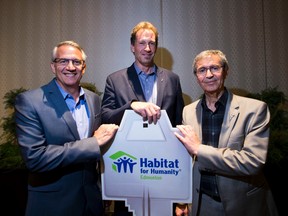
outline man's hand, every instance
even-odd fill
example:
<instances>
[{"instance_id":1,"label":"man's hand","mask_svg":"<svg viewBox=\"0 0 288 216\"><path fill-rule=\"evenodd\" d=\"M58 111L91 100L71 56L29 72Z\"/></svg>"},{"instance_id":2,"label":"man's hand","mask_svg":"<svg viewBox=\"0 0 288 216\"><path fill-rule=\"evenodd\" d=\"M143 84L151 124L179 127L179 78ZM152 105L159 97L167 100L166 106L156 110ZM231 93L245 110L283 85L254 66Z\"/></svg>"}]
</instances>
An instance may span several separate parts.
<instances>
[{"instance_id":1,"label":"man's hand","mask_svg":"<svg viewBox=\"0 0 288 216\"><path fill-rule=\"evenodd\" d=\"M148 102L145 102L135 101L131 103L131 107L135 112L139 114L143 117L143 121L147 121L148 119L148 123L151 124L152 122L155 124L156 124L161 115L161 111L160 107L152 103Z\"/></svg>"},{"instance_id":2,"label":"man's hand","mask_svg":"<svg viewBox=\"0 0 288 216\"><path fill-rule=\"evenodd\" d=\"M181 134L177 132L174 133L177 138L181 141L191 155L197 156L199 147L201 143L199 138L195 132L191 125L177 125L177 127L181 133Z\"/></svg>"},{"instance_id":3,"label":"man's hand","mask_svg":"<svg viewBox=\"0 0 288 216\"><path fill-rule=\"evenodd\" d=\"M119 127L118 125L114 124L103 124L95 131L93 136L97 139L99 146L105 145L115 134L117 131Z\"/></svg>"}]
</instances>

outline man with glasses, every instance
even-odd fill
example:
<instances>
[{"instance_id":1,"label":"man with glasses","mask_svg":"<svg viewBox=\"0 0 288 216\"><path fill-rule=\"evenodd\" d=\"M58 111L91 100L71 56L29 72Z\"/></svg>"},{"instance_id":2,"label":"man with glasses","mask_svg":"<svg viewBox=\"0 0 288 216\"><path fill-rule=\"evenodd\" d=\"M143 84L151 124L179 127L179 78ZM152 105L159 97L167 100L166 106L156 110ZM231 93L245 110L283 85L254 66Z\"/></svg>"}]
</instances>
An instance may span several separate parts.
<instances>
[{"instance_id":1,"label":"man with glasses","mask_svg":"<svg viewBox=\"0 0 288 216\"><path fill-rule=\"evenodd\" d=\"M194 159L193 172L193 189L192 212L189 213L194 216L198 215L203 216L209 215L218 216L228 215L239 216L248 215L259 216L278 215L272 195L264 176L263 171L267 156L269 136L269 128L270 114L266 103L258 100L243 97L233 94L225 87L224 83L228 73L228 62L224 54L219 50L206 50L197 55L193 64L193 69L198 83L204 92L202 98L184 107L183 114L183 125L177 126L181 133L175 133L176 137L182 142ZM182 211L183 207L179 205L176 209L176 215L183 215Z\"/></svg>"},{"instance_id":2,"label":"man with glasses","mask_svg":"<svg viewBox=\"0 0 288 216\"><path fill-rule=\"evenodd\" d=\"M53 49L52 56L51 68L55 78L46 85L34 90L28 91L18 95L15 102L17 138L23 158L29 171L28 188L28 200L25 215L30 216L48 215L46 216L65 215L73 216L88 215L98 216L103 215L103 203L99 186L99 173L97 165L100 158L100 147L108 143L115 134L118 128L115 124L109 124L101 125L101 115L100 98L96 94L81 87L80 82L86 67L86 55L81 47L73 41L65 41L60 43Z\"/></svg>"}]
</instances>

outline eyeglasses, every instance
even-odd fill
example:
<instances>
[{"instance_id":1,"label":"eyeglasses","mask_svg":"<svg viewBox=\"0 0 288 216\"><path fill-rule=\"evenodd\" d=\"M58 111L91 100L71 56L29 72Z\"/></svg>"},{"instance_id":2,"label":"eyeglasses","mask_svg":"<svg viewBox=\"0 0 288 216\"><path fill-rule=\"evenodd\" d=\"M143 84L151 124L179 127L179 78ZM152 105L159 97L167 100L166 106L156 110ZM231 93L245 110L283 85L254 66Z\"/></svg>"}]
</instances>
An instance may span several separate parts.
<instances>
[{"instance_id":1,"label":"eyeglasses","mask_svg":"<svg viewBox=\"0 0 288 216\"><path fill-rule=\"evenodd\" d=\"M84 64L85 62L84 60L74 59L59 58L55 58L53 62L58 64L62 66L67 66L71 60L72 62L72 64L76 67L78 67Z\"/></svg>"},{"instance_id":2,"label":"eyeglasses","mask_svg":"<svg viewBox=\"0 0 288 216\"><path fill-rule=\"evenodd\" d=\"M207 71L209 70L212 74L217 73L222 71L221 68L222 70L223 66L213 65L212 66L206 67L202 67L197 69L196 72L197 75L202 76L206 75Z\"/></svg>"}]
</instances>

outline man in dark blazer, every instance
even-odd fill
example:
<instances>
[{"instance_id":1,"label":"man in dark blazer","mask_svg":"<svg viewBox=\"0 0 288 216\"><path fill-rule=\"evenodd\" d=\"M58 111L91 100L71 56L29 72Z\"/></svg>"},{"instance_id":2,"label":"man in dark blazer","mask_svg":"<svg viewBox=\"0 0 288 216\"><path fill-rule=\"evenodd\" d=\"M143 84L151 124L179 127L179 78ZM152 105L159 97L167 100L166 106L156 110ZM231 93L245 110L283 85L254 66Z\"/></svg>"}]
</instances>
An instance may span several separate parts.
<instances>
[{"instance_id":1,"label":"man in dark blazer","mask_svg":"<svg viewBox=\"0 0 288 216\"><path fill-rule=\"evenodd\" d=\"M182 112L184 104L179 76L176 74L163 68L156 66L154 62L154 57L157 50L158 42L158 31L150 22L141 22L132 29L130 41L131 43L130 47L135 57L135 62L128 68L120 70L109 75L106 80L106 84L102 102L102 121L105 123L111 123L120 124L122 118L125 110L132 109L143 117L143 120L156 123L160 116L160 111L165 109L173 127L182 122Z\"/></svg>"},{"instance_id":2,"label":"man in dark blazer","mask_svg":"<svg viewBox=\"0 0 288 216\"><path fill-rule=\"evenodd\" d=\"M133 109L132 103L138 104L146 106L149 112L148 106L150 105L156 108L157 112L161 109L166 110L168 116L169 116L171 123L174 127L182 122L181 121L183 105L182 93L179 79L177 75L163 68L156 67L157 79L157 99L156 104L151 104L146 101L136 70L133 64L127 69L121 70L109 75L106 82L106 86L102 106L102 121L106 123L114 123L119 125L126 109ZM135 106L135 111L141 114L140 108ZM151 108L151 114L154 108ZM147 114L145 110L143 114Z\"/></svg>"},{"instance_id":3,"label":"man in dark blazer","mask_svg":"<svg viewBox=\"0 0 288 216\"><path fill-rule=\"evenodd\" d=\"M156 53L158 44L158 31L155 26L148 22L139 22L133 29L131 33L130 44L130 48L135 57L135 62L128 68L120 70L109 75L106 80L106 84L102 102L102 123L111 123L120 124L125 110L132 109L137 113L142 116L144 121L148 120L148 123L156 123L159 118L161 113L160 110L166 110L168 116L173 127L182 123L182 112L184 104L179 76L176 74L163 68L156 66L154 62L154 57ZM122 202L122 207L117 207L121 205L120 202L115 202L115 215L129 215L124 213L118 213L122 211L127 212L124 207L124 202Z\"/></svg>"},{"instance_id":4,"label":"man in dark blazer","mask_svg":"<svg viewBox=\"0 0 288 216\"><path fill-rule=\"evenodd\" d=\"M64 215L74 216L87 215L100 216L104 214L98 176L97 163L100 157L100 147L109 142L119 127L113 124L101 125L100 106L100 98L94 93L79 86L82 77L85 71L86 66L85 62L86 56L82 48L76 43L72 41L65 41L58 44L53 50L51 68L56 77L46 85L34 90L27 91L18 95L15 102L16 118L16 128L18 141L23 158L29 171L28 188L28 199L26 211L27 216L34 216L45 215L49 216Z\"/></svg>"},{"instance_id":5,"label":"man in dark blazer","mask_svg":"<svg viewBox=\"0 0 288 216\"><path fill-rule=\"evenodd\" d=\"M228 62L225 55L219 50L206 50L197 55L194 61L193 68L197 81L205 93L202 98L184 107L183 114L183 125L177 126L181 133L174 133L180 140L194 159L193 169L192 212L190 208L190 215L195 216L217 215L238 216L277 216L278 212L273 199L272 194L263 172L267 157L269 138L269 131L270 113L267 104L261 101L236 95L230 92L224 85L225 80L228 74ZM182 215L185 208L176 208L176 215Z\"/></svg>"}]
</instances>

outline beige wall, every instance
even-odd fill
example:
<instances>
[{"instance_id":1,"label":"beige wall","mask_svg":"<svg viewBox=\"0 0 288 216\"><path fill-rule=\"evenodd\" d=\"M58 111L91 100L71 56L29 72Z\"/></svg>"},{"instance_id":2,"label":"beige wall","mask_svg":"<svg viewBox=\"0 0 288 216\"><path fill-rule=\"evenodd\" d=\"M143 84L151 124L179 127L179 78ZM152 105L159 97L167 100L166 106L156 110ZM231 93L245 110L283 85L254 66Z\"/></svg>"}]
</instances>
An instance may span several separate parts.
<instances>
[{"instance_id":1,"label":"beige wall","mask_svg":"<svg viewBox=\"0 0 288 216\"><path fill-rule=\"evenodd\" d=\"M284 91L288 96L288 73L287 68L288 54L287 29L288 17L288 1L282 0L140 0L0 0L0 75L0 104L4 95L8 90L21 87L31 89L39 86L49 81L53 76L50 70L50 57L51 51L56 44L63 40L74 40L82 45L88 56L88 67L83 81L95 83L99 91L103 91L107 75L117 70L131 65L134 58L130 51L129 37L132 27L140 21L145 20L152 22L158 27L160 34L160 45L157 56L157 64L172 70L180 76L186 104L198 98L202 92L198 86L192 74L191 64L195 55L205 49L220 49L225 52L230 64L230 74L226 83L229 88L238 89L242 91L258 92L268 87L278 86L279 90ZM3 116L4 107L0 105L0 115Z\"/></svg>"}]
</instances>

